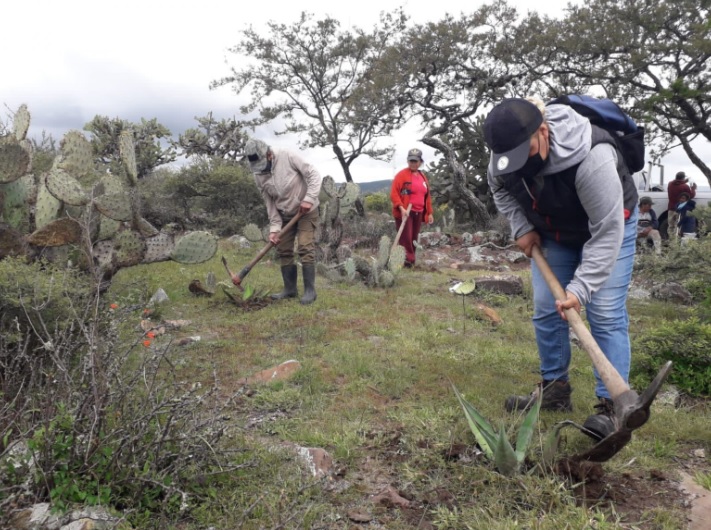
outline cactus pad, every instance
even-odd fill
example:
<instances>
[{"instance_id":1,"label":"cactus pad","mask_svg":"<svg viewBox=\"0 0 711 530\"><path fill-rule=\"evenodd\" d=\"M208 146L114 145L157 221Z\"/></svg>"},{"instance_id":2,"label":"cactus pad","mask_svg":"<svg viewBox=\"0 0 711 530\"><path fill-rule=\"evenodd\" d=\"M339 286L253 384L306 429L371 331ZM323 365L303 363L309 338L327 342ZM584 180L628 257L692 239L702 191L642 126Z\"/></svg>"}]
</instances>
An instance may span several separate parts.
<instances>
[{"instance_id":1,"label":"cactus pad","mask_svg":"<svg viewBox=\"0 0 711 530\"><path fill-rule=\"evenodd\" d=\"M384 268L387 264L389 258L391 246L391 240L387 235L383 235L379 242L379 250L377 259L377 263L379 267Z\"/></svg>"},{"instance_id":2,"label":"cactus pad","mask_svg":"<svg viewBox=\"0 0 711 530\"><path fill-rule=\"evenodd\" d=\"M0 183L8 183L16 180L29 171L31 158L30 152L20 144L20 142L13 136L7 136L0 139Z\"/></svg>"},{"instance_id":3,"label":"cactus pad","mask_svg":"<svg viewBox=\"0 0 711 530\"><path fill-rule=\"evenodd\" d=\"M69 205L76 206L81 206L89 203L89 198L78 181L68 173L62 169L56 168L51 171L46 177L45 181L48 191L57 199Z\"/></svg>"},{"instance_id":4,"label":"cactus pad","mask_svg":"<svg viewBox=\"0 0 711 530\"><path fill-rule=\"evenodd\" d=\"M25 140L30 124L30 114L26 105L22 104L15 113L13 120L13 131L15 138L19 141Z\"/></svg>"},{"instance_id":5,"label":"cactus pad","mask_svg":"<svg viewBox=\"0 0 711 530\"><path fill-rule=\"evenodd\" d=\"M137 185L137 166L135 154L135 147L133 133L129 130L125 130L120 133L119 146L120 155L125 168L129 177L129 182L133 185Z\"/></svg>"},{"instance_id":6,"label":"cactus pad","mask_svg":"<svg viewBox=\"0 0 711 530\"><path fill-rule=\"evenodd\" d=\"M5 184L0 184L0 197L4 197L4 201L0 206L0 211L5 222L12 227L24 233L30 233L30 203L36 202L34 196L36 192L34 183L34 179L32 175L26 175L11 183Z\"/></svg>"},{"instance_id":7,"label":"cactus pad","mask_svg":"<svg viewBox=\"0 0 711 530\"><path fill-rule=\"evenodd\" d=\"M379 277L378 285L384 288L388 288L392 287L395 283L395 276L389 271L382 271Z\"/></svg>"},{"instance_id":8,"label":"cactus pad","mask_svg":"<svg viewBox=\"0 0 711 530\"><path fill-rule=\"evenodd\" d=\"M94 245L92 253L93 253L94 262L101 272L113 270L116 268L116 262L114 252L114 245L113 241L100 241Z\"/></svg>"},{"instance_id":9,"label":"cactus pad","mask_svg":"<svg viewBox=\"0 0 711 530\"><path fill-rule=\"evenodd\" d=\"M152 237L157 235L161 232L157 229L148 221L144 218L140 217L137 223L137 228L140 234L145 237Z\"/></svg>"},{"instance_id":10,"label":"cactus pad","mask_svg":"<svg viewBox=\"0 0 711 530\"><path fill-rule=\"evenodd\" d=\"M336 197L337 193L336 187L334 179L330 176L325 176L322 180L322 189L330 198Z\"/></svg>"},{"instance_id":11,"label":"cactus pad","mask_svg":"<svg viewBox=\"0 0 711 530\"><path fill-rule=\"evenodd\" d=\"M388 269L396 275L403 267L406 259L406 252L403 246L398 245L393 249L392 249L388 263Z\"/></svg>"},{"instance_id":12,"label":"cactus pad","mask_svg":"<svg viewBox=\"0 0 711 530\"><path fill-rule=\"evenodd\" d=\"M174 237L172 235L165 233L160 233L157 235L146 239L146 250L143 262L148 263L170 260L171 254L175 247Z\"/></svg>"},{"instance_id":13,"label":"cactus pad","mask_svg":"<svg viewBox=\"0 0 711 530\"><path fill-rule=\"evenodd\" d=\"M108 217L117 221L130 221L133 216L130 193L123 191L122 192L100 195L93 200L94 205L99 212Z\"/></svg>"},{"instance_id":14,"label":"cactus pad","mask_svg":"<svg viewBox=\"0 0 711 530\"><path fill-rule=\"evenodd\" d=\"M28 237L28 241L31 245L46 247L54 247L78 243L81 241L82 233L81 225L75 220L70 218L62 218L51 222L36 231Z\"/></svg>"},{"instance_id":15,"label":"cactus pad","mask_svg":"<svg viewBox=\"0 0 711 530\"><path fill-rule=\"evenodd\" d=\"M264 241L263 237L262 232L257 225L251 223L246 225L243 229L243 234L246 239L252 242L259 242Z\"/></svg>"},{"instance_id":16,"label":"cactus pad","mask_svg":"<svg viewBox=\"0 0 711 530\"><path fill-rule=\"evenodd\" d=\"M141 262L145 256L146 245L143 239L138 233L130 230L125 230L117 235L114 239L114 250L117 267L126 267L135 265Z\"/></svg>"},{"instance_id":17,"label":"cactus pad","mask_svg":"<svg viewBox=\"0 0 711 530\"><path fill-rule=\"evenodd\" d=\"M350 281L354 281L356 277L356 266L355 262L352 258L348 258L345 262L344 267L347 277Z\"/></svg>"},{"instance_id":18,"label":"cactus pad","mask_svg":"<svg viewBox=\"0 0 711 530\"><path fill-rule=\"evenodd\" d=\"M218 238L209 232L201 231L195 231L187 234L178 241L171 255L172 260L185 264L194 264L201 263L210 259L214 256L217 250L217 244Z\"/></svg>"},{"instance_id":19,"label":"cactus pad","mask_svg":"<svg viewBox=\"0 0 711 530\"><path fill-rule=\"evenodd\" d=\"M93 154L91 144L80 131L72 130L65 134L60 145L62 156L57 166L75 177L85 188L91 187L96 179L96 175L94 171Z\"/></svg>"},{"instance_id":20,"label":"cactus pad","mask_svg":"<svg viewBox=\"0 0 711 530\"><path fill-rule=\"evenodd\" d=\"M121 226L121 222L102 215L101 214L100 219L99 231L96 239L99 241L113 238L119 231Z\"/></svg>"},{"instance_id":21,"label":"cactus pad","mask_svg":"<svg viewBox=\"0 0 711 530\"><path fill-rule=\"evenodd\" d=\"M43 179L41 179L38 188L35 210L35 225L37 229L42 228L57 219L62 207L62 203L48 191Z\"/></svg>"},{"instance_id":22,"label":"cactus pad","mask_svg":"<svg viewBox=\"0 0 711 530\"><path fill-rule=\"evenodd\" d=\"M340 203L343 208L348 208L354 204L358 198L360 194L360 187L355 183L351 182L347 182L339 189L338 196L340 199Z\"/></svg>"}]
</instances>

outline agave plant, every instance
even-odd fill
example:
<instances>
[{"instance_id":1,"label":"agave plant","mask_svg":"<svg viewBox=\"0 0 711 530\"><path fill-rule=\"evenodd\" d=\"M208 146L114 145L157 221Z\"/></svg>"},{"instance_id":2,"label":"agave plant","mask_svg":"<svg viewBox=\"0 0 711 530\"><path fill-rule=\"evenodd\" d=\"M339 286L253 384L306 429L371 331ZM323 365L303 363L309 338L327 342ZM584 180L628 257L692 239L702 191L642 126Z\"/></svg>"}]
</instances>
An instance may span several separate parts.
<instances>
[{"instance_id":1,"label":"agave plant","mask_svg":"<svg viewBox=\"0 0 711 530\"><path fill-rule=\"evenodd\" d=\"M493 462L497 470L505 476L511 476L519 473L526 456L539 414L541 403L540 396L536 401L525 417L518 431L515 447L509 441L506 430L502 425L498 433L490 424L462 395L453 384L455 394L463 409L469 426L486 458Z\"/></svg>"}]
</instances>

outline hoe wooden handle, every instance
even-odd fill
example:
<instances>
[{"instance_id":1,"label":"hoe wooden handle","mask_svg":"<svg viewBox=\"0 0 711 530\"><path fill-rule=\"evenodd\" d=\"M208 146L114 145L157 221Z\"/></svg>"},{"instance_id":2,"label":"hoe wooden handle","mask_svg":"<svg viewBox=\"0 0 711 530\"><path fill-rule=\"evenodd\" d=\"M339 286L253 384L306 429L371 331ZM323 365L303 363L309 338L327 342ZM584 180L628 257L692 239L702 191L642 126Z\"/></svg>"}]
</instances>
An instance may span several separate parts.
<instances>
[{"instance_id":1,"label":"hoe wooden handle","mask_svg":"<svg viewBox=\"0 0 711 530\"><path fill-rule=\"evenodd\" d=\"M259 252L238 274L233 276L233 282L238 286L241 282L251 270L266 254L274 245L270 240ZM298 221L302 215L300 210L281 230L278 235L279 238L283 237Z\"/></svg>"},{"instance_id":2,"label":"hoe wooden handle","mask_svg":"<svg viewBox=\"0 0 711 530\"><path fill-rule=\"evenodd\" d=\"M407 217L408 217L411 210L412 204L409 204L404 215L403 216L401 224L391 248L391 254L396 247L399 243L399 240L404 229L407 221Z\"/></svg>"}]
</instances>

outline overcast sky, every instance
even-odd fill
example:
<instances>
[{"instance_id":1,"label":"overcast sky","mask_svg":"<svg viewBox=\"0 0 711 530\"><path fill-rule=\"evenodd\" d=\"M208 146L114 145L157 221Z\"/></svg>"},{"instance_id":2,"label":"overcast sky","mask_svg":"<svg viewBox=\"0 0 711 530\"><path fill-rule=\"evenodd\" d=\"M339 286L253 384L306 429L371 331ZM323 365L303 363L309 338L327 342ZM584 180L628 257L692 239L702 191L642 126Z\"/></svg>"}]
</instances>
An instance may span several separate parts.
<instances>
[{"instance_id":1,"label":"overcast sky","mask_svg":"<svg viewBox=\"0 0 711 530\"><path fill-rule=\"evenodd\" d=\"M32 115L30 134L37 136L44 130L59 139L70 129L80 129L97 114L134 121L155 118L176 136L186 129L196 126L195 116L206 116L211 110L216 118L240 117L238 106L243 102L227 87L209 91L210 82L230 74L229 64L234 64L236 56L227 50L238 41L242 30L250 24L257 28L271 20L288 23L296 20L301 11L338 18L343 27L356 26L370 29L377 22L380 13L402 6L415 22L441 19L446 14L470 13L485 2L478 0L449 0L436 2L420 0L379 0L375 2L345 2L320 0L251 2L247 0L203 0L196 2L177 0L125 0L111 3L94 0L32 0L5 2L3 8L3 51L0 55L0 101L3 105L2 120L7 121L7 113L26 103ZM406 151L413 146L423 148L427 163L434 157L433 151L419 143L420 131L414 128L397 134L395 159L389 164L370 161L362 157L351 166L355 181L389 179L405 164ZM305 154L322 172L342 181L342 174L330 150L312 150ZM705 180L680 152L663 160L667 177L682 169L702 184ZM533 9L555 16L560 9L558 2L545 3L533 0L510 0L522 11ZM293 139L273 136L271 128L257 130L256 135L281 147L296 147Z\"/></svg>"}]
</instances>

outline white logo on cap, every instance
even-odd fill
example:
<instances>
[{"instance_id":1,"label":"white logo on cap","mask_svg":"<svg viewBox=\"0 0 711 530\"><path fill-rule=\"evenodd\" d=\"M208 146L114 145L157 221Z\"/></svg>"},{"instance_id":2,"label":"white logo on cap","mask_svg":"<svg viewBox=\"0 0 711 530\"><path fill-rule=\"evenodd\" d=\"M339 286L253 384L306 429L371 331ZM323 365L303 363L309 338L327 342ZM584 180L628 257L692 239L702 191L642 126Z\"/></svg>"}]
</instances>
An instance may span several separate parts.
<instances>
[{"instance_id":1,"label":"white logo on cap","mask_svg":"<svg viewBox=\"0 0 711 530\"><path fill-rule=\"evenodd\" d=\"M507 168L509 164L509 160L507 156L501 156L497 162L497 169L499 170L503 170Z\"/></svg>"}]
</instances>

